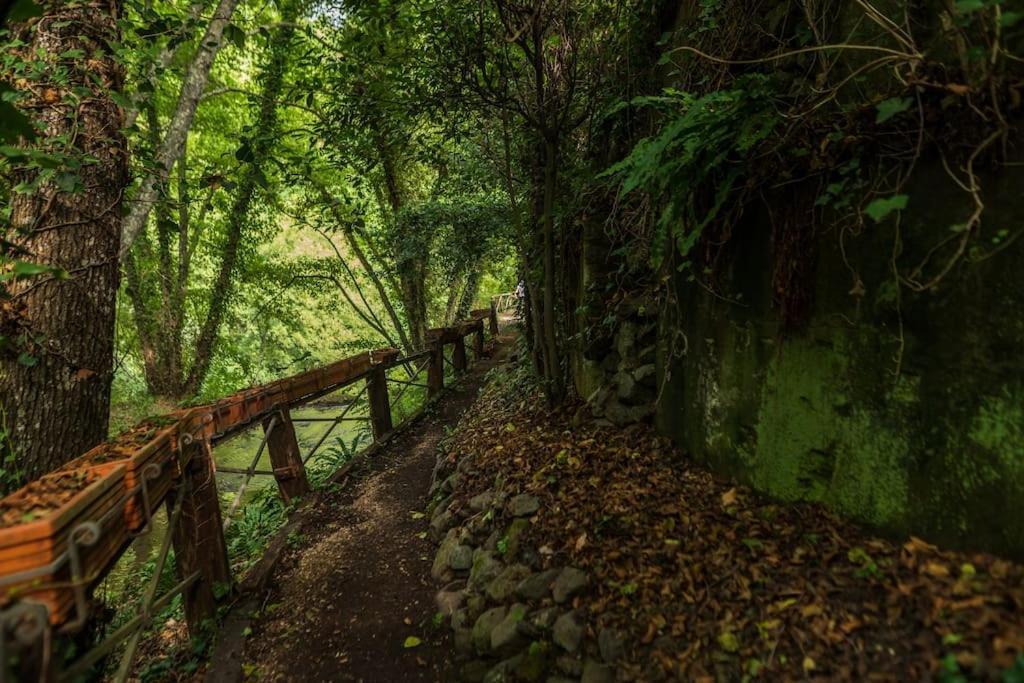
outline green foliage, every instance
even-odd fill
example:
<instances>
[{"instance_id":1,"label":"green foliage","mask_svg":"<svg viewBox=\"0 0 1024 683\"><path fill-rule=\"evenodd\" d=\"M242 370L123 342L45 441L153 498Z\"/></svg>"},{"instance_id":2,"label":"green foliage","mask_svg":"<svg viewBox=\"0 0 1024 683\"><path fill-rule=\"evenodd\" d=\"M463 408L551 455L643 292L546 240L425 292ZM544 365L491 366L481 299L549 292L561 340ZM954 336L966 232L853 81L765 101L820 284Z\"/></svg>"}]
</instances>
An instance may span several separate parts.
<instances>
[{"instance_id":1,"label":"green foliage","mask_svg":"<svg viewBox=\"0 0 1024 683\"><path fill-rule=\"evenodd\" d=\"M726 205L737 202L746 159L773 133L780 120L771 96L771 79L763 76L749 76L738 80L734 87L698 97L688 93L668 90L662 96L635 99L633 105L657 108L666 117L657 135L640 141L625 159L603 173L621 182L620 194L624 196L636 191L647 192L661 209L651 247L652 267L659 268L666 255L665 249L670 242L684 259L700 238L705 227L718 218ZM708 185L715 187L710 201L702 195Z\"/></svg>"},{"instance_id":2,"label":"green foliage","mask_svg":"<svg viewBox=\"0 0 1024 683\"><path fill-rule=\"evenodd\" d=\"M877 223L881 222L894 211L901 211L907 207L909 197L906 195L898 194L885 198L881 198L874 200L865 208L864 213L870 217Z\"/></svg>"}]
</instances>

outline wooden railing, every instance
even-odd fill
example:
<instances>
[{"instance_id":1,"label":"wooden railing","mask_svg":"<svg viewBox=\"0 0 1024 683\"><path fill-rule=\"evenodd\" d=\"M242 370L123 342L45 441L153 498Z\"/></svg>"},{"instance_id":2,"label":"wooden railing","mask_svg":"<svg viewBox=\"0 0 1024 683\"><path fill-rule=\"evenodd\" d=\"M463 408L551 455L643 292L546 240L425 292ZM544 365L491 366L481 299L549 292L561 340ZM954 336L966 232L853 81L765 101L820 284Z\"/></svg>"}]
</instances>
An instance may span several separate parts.
<instances>
[{"instance_id":1,"label":"wooden railing","mask_svg":"<svg viewBox=\"0 0 1024 683\"><path fill-rule=\"evenodd\" d=\"M221 467L218 471L244 477L227 518L228 523L243 498L245 488L255 476L274 476L281 497L288 503L311 492L306 466L336 426L348 420L367 420L376 446L386 441L400 428L412 422L444 390L446 365L456 376L468 369L467 336L477 359L485 355L485 318L492 334L498 334L497 308L493 302L490 310L474 311L472 322L428 332L426 350L402 358L396 349L375 350L215 401L150 421L85 454L0 501L0 683L10 679L7 657L20 650L24 677L24 660L50 649L38 646L53 634L79 631L89 620L91 594L135 538L150 531L155 513L164 505L169 527L157 556L156 568L135 616L57 676L44 656L32 671L61 680L74 680L107 655L120 649L123 654L116 680L126 680L140 637L158 611L180 594L190 632L215 615L219 596L233 585L212 450L216 444L260 424L265 435L249 468ZM292 417L292 409L362 381L367 415L351 417L352 400L337 418L319 418L333 424L307 455L301 453L293 424L312 420ZM393 425L392 404L413 386L426 388L426 402L400 425ZM160 596L156 587L173 546L177 584ZM264 450L269 454L271 469L257 469ZM401 377L388 377L388 371L402 369ZM393 398L390 385L401 387ZM426 370L426 382L417 381Z\"/></svg>"}]
</instances>

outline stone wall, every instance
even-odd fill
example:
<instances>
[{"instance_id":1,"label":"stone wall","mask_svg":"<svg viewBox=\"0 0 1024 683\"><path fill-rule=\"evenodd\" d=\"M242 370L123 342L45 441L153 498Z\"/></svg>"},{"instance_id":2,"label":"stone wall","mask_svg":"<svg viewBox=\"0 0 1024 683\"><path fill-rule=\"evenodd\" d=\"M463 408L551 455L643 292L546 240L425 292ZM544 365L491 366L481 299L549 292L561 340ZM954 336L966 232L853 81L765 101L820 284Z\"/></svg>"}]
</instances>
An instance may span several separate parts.
<instances>
[{"instance_id":1,"label":"stone wall","mask_svg":"<svg viewBox=\"0 0 1024 683\"><path fill-rule=\"evenodd\" d=\"M713 469L783 500L822 501L840 513L894 534L916 534L951 547L987 550L1024 560L1024 298L1024 240L1012 240L1024 227L1023 172L984 179L986 209L980 246L933 291L918 294L895 286L891 261L897 228L894 220L840 236L838 228L815 228L798 254L782 253L771 218L786 210L787 195L772 196L771 207L753 206L733 233L714 294L679 277L674 286L679 303L660 317L658 427ZM965 215L968 197L952 185L938 163L924 164L906 191L911 200L899 227L903 247L898 264L914 264ZM777 291L776 267L779 259L801 259L808 276L788 283L807 292ZM805 311L796 329L784 323L780 298L802 301ZM683 333L686 353L668 354L669 341Z\"/></svg>"}]
</instances>

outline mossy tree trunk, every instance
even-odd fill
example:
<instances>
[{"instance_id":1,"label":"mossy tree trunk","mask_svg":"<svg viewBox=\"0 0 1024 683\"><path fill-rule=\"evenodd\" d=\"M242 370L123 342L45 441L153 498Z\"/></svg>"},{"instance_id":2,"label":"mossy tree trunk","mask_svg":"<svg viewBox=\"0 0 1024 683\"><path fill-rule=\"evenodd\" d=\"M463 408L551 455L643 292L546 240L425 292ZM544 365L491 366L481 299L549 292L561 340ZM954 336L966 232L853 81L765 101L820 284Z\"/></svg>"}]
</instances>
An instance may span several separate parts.
<instances>
[{"instance_id":1,"label":"mossy tree trunk","mask_svg":"<svg viewBox=\"0 0 1024 683\"><path fill-rule=\"evenodd\" d=\"M122 87L123 71L109 47L118 43L120 3L116 0L69 3L53 0L43 3L43 15L28 26L17 28L27 45L21 58L40 59L46 68L36 80L17 84L26 92L25 110L33 113L43 128L38 147L52 152L61 151L76 160L95 159L57 175L67 182L42 182L32 193L12 195L11 226L4 238L19 251L19 259L63 270L67 278L44 275L15 280L9 289L11 298L0 312L0 326L16 343L0 356L0 398L17 464L25 477L33 480L106 439L113 365L115 306L119 280L118 253L120 247L122 194L128 177L126 145L121 133L123 113L110 96ZM36 171L24 171L15 180L32 185L37 181Z\"/></svg>"}]
</instances>

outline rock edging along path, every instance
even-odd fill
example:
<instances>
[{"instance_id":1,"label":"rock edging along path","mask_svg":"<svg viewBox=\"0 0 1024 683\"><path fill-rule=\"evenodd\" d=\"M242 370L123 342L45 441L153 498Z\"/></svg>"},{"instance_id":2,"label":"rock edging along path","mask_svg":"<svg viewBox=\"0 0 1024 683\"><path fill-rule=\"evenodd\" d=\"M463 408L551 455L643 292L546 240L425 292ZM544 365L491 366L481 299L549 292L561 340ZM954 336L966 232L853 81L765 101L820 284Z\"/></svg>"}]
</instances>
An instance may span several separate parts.
<instances>
[{"instance_id":1,"label":"rock edging along path","mask_svg":"<svg viewBox=\"0 0 1024 683\"><path fill-rule=\"evenodd\" d=\"M206 680L230 680L239 676L259 681L444 681L449 646L445 629L437 627L431 566L434 549L428 537L428 521L422 512L430 489L438 444L475 398L487 372L505 357L512 337L501 337L493 355L475 364L419 424L395 438L374 457L359 463L340 484L323 493L290 534L288 545L265 590L251 605L243 652L216 654ZM226 667L216 660L227 656L241 664Z\"/></svg>"}]
</instances>

